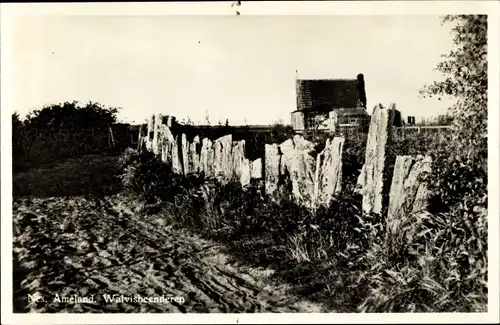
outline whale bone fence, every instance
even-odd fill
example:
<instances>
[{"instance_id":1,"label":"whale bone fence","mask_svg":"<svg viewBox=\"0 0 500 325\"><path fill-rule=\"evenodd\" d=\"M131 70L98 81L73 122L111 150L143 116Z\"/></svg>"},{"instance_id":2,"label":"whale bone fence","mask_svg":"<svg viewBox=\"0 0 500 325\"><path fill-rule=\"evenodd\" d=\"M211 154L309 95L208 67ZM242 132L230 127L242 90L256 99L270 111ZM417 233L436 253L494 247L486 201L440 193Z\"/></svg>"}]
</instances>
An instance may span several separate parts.
<instances>
[{"instance_id":1,"label":"whale bone fence","mask_svg":"<svg viewBox=\"0 0 500 325\"><path fill-rule=\"evenodd\" d=\"M207 179L214 178L223 184L236 181L244 187L254 182L259 182L264 185L265 193L271 197L276 197L284 192L299 204L315 210L320 206L328 206L342 190L342 155L345 139L341 137L328 138L324 149L317 154L314 144L300 135L296 135L280 144L274 143L264 145L264 156L251 160L245 156L245 140L234 141L231 133L213 140L196 135L189 141L185 133L173 134L172 129L174 117L155 114L148 120L146 136L139 132L138 149L152 151L157 158L170 165L174 173L184 175L203 173ZM382 214L384 203L388 205L388 222L395 232L399 220L409 213L425 210L428 193L421 176L430 171L432 160L427 156L398 156L394 167L392 181L389 187L384 182L389 171L387 167L387 148L391 145L395 107L392 103L388 110L380 104L374 107L369 128L365 156L365 162L359 176L356 192L362 195L362 209L364 214ZM389 203L383 202L383 190L389 188Z\"/></svg>"}]
</instances>

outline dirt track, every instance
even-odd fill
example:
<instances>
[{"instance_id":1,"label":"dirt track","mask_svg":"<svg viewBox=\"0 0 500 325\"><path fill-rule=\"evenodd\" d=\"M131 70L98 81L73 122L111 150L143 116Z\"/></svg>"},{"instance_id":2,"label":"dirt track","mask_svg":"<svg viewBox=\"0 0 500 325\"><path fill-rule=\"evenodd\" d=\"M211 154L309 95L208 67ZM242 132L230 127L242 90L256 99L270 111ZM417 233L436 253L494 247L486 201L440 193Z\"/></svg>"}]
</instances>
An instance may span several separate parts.
<instances>
[{"instance_id":1,"label":"dirt track","mask_svg":"<svg viewBox=\"0 0 500 325\"><path fill-rule=\"evenodd\" d=\"M154 312L319 312L324 311L321 306L302 301L287 294L284 286L270 283L269 272L229 264L226 257L214 243L209 242L185 231L172 229L157 216L141 216L133 212L126 199L118 194L102 199L81 196L16 199L13 205L14 289L14 312ZM179 297L177 302L106 302L102 296L115 294L130 297ZM95 302L79 303L68 303L53 301L56 294L60 297L94 297ZM28 304L28 294L45 300Z\"/></svg>"}]
</instances>

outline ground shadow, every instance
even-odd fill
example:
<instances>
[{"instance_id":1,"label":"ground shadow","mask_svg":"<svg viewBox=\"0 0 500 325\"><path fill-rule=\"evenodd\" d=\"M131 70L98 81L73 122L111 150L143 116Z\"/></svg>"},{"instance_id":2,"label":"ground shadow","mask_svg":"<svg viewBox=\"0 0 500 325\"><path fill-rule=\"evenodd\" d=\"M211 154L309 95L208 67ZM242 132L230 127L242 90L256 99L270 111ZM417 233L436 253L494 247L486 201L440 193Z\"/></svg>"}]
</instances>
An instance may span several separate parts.
<instances>
[{"instance_id":1,"label":"ground shadow","mask_svg":"<svg viewBox=\"0 0 500 325\"><path fill-rule=\"evenodd\" d=\"M79 195L94 195L98 196L111 195L120 191L120 182L117 176L119 172L118 160L119 154L114 154L102 154L86 155L81 157L69 159L56 165L48 165L26 170L13 174L13 198L30 197L63 197Z\"/></svg>"},{"instance_id":2,"label":"ground shadow","mask_svg":"<svg viewBox=\"0 0 500 325\"><path fill-rule=\"evenodd\" d=\"M28 313L28 303L27 299L28 295L28 289L22 288L21 283L26 277L29 271L22 267L19 261L19 259L16 253L13 253L13 313Z\"/></svg>"}]
</instances>

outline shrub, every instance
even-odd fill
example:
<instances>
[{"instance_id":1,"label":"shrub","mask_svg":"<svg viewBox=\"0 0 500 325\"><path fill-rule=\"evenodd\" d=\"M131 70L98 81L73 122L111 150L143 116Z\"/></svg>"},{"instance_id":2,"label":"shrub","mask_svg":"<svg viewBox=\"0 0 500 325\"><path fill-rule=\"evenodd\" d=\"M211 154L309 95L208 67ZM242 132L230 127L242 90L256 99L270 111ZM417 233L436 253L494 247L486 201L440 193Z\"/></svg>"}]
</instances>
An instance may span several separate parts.
<instances>
[{"instance_id":1,"label":"shrub","mask_svg":"<svg viewBox=\"0 0 500 325\"><path fill-rule=\"evenodd\" d=\"M356 185L356 183L362 168L365 161L366 144L367 140L367 134L362 133L355 137L347 137L343 148L342 159L342 183L346 193L352 193Z\"/></svg>"},{"instance_id":2,"label":"shrub","mask_svg":"<svg viewBox=\"0 0 500 325\"><path fill-rule=\"evenodd\" d=\"M433 159L433 169L424 179L431 192L429 212L412 214L403 217L397 233L386 237L368 236L370 240L369 248L359 261L360 265L372 265L371 270L360 273L360 285L369 288L363 302L357 310L365 312L443 312L458 311L462 312L485 311L487 304L487 175L484 170L480 157L475 158L458 152L453 133L446 133L440 141L427 137L417 137L394 142L389 157L389 162L398 154L429 154Z\"/></svg>"},{"instance_id":3,"label":"shrub","mask_svg":"<svg viewBox=\"0 0 500 325\"><path fill-rule=\"evenodd\" d=\"M89 103L83 106L75 102L67 103L52 105L31 112L24 121L19 120L19 114L13 114L12 118L13 128L13 165L15 170L26 167L37 166L47 163L55 162L88 154L117 151L121 151L130 144L130 132L127 126L116 124L118 108L107 108L95 103ZM110 146L109 127L113 127L115 146Z\"/></svg>"},{"instance_id":4,"label":"shrub","mask_svg":"<svg viewBox=\"0 0 500 325\"><path fill-rule=\"evenodd\" d=\"M315 212L304 215L294 228L289 230L288 235L288 244L290 256L299 262L303 261L316 262L331 258L346 260L361 253L366 247L367 242L361 229L362 225L360 200L349 191L344 191L336 197L328 207L322 206Z\"/></svg>"},{"instance_id":5,"label":"shrub","mask_svg":"<svg viewBox=\"0 0 500 325\"><path fill-rule=\"evenodd\" d=\"M458 311L462 312L485 311L487 303L487 215L484 210L468 211L457 208L450 212L438 214L416 213L408 216L400 226L399 231L386 242L379 238L374 237L369 250L364 257L363 263L372 266L369 272L364 273L360 285L369 287L369 292L359 310L365 312L444 312Z\"/></svg>"},{"instance_id":6,"label":"shrub","mask_svg":"<svg viewBox=\"0 0 500 325\"><path fill-rule=\"evenodd\" d=\"M180 207L184 210L189 209L192 213L184 218L185 222L188 218L188 224L212 236L224 241L235 239L249 234L256 235L263 233L270 233L275 234L279 232L283 235L288 229L293 229L303 214L308 212L293 203L282 201L281 204L271 201L261 193L261 188L258 184L244 188L242 188L239 182L232 182L225 184L220 184L214 179L202 185L191 190L185 202L189 207Z\"/></svg>"},{"instance_id":7,"label":"shrub","mask_svg":"<svg viewBox=\"0 0 500 325\"><path fill-rule=\"evenodd\" d=\"M120 165L122 170L120 177L124 190L130 194L136 195L142 200L148 203L158 203L164 201L168 201L179 192L184 192L191 187L201 183L203 179L202 175L195 175L188 177L183 177L172 172L172 168L155 157L153 153L147 151L139 152L135 149L127 148L120 158Z\"/></svg>"}]
</instances>

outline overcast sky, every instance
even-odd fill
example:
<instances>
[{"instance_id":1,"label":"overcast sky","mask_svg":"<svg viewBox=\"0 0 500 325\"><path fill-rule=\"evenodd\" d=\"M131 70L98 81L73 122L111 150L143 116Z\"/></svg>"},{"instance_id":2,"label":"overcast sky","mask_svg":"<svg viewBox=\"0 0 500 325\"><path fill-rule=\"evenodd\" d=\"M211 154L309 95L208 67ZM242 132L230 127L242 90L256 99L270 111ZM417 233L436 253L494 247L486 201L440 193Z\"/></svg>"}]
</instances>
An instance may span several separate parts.
<instances>
[{"instance_id":1,"label":"overcast sky","mask_svg":"<svg viewBox=\"0 0 500 325\"><path fill-rule=\"evenodd\" d=\"M378 102L388 106L393 101L404 115L432 116L443 112L450 102L419 98L418 90L426 83L439 78L440 74L433 70L441 59L440 55L448 52L453 44L449 26L442 25L438 16L67 16L37 16L15 20L12 31L13 108L23 116L29 111L44 105L76 100L83 103L93 101L108 106L122 107L119 117L122 121L139 123L152 114L157 112L175 116L180 120L190 118L196 123L204 123L207 111L212 124L228 119L231 124L266 124L279 120L290 123L290 112L296 108L295 87L296 69L300 78L355 78L358 73L364 73L369 113Z\"/></svg>"}]
</instances>

